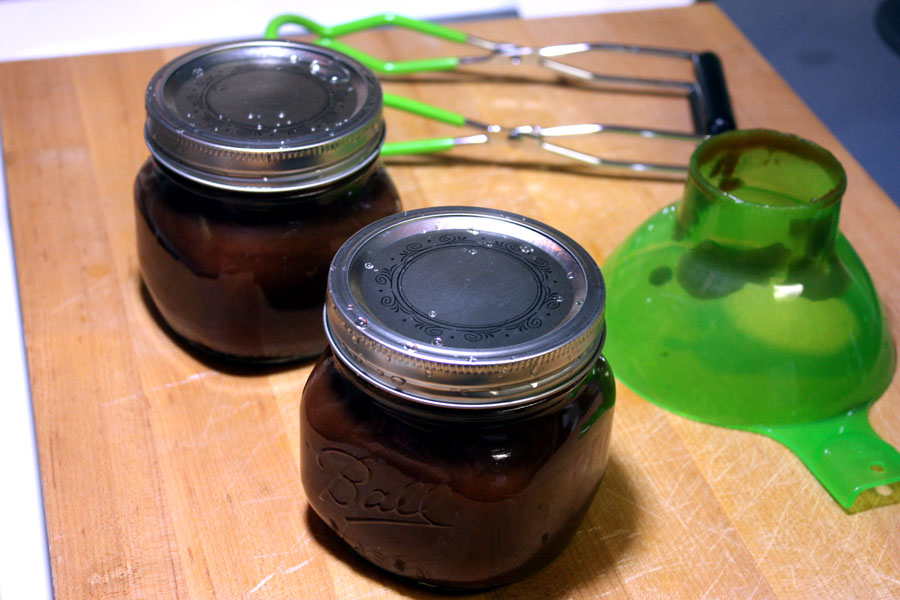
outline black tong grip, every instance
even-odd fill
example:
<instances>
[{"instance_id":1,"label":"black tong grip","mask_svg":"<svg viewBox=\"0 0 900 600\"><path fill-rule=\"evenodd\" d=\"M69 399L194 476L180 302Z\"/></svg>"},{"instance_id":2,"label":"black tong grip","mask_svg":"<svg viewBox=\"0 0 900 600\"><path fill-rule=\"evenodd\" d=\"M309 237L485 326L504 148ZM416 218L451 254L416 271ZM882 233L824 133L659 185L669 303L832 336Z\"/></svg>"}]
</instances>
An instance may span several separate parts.
<instances>
[{"instance_id":1,"label":"black tong grip","mask_svg":"<svg viewBox=\"0 0 900 600\"><path fill-rule=\"evenodd\" d=\"M704 52L692 55L695 75L695 81L689 95L693 121L696 133L706 135L713 135L735 129L736 127L722 65L717 55L711 52Z\"/></svg>"}]
</instances>

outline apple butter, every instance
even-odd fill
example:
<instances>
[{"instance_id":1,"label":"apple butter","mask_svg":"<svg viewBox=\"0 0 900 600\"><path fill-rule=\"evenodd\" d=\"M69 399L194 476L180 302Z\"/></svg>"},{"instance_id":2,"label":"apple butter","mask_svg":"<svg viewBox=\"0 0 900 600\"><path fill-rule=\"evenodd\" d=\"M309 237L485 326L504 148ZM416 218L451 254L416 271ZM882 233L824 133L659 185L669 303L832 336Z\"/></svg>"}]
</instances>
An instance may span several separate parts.
<instances>
[{"instance_id":1,"label":"apple butter","mask_svg":"<svg viewBox=\"0 0 900 600\"><path fill-rule=\"evenodd\" d=\"M443 207L412 211L380 220L352 236L338 251L330 268L325 320L330 346L316 364L304 389L301 407L301 474L310 507L356 552L384 569L429 585L467 589L499 586L530 574L551 561L573 536L590 505L606 469L615 394L613 374L601 353L605 332L603 278L595 262L576 242L550 227L524 217L492 209Z\"/></svg>"}]
</instances>

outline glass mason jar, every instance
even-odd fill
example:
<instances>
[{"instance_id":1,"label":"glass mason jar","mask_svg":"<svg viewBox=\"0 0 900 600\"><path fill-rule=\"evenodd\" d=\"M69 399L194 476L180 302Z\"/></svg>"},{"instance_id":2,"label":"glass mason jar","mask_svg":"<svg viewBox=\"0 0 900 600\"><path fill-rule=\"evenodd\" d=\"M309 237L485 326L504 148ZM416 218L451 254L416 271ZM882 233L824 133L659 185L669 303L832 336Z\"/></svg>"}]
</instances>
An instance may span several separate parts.
<instances>
[{"instance_id":1,"label":"glass mason jar","mask_svg":"<svg viewBox=\"0 0 900 600\"><path fill-rule=\"evenodd\" d=\"M166 323L183 339L214 354L247 361L283 361L315 356L327 345L321 318L329 262L340 245L360 227L399 210L399 195L377 157L384 137L381 89L373 74L358 62L329 49L285 41L252 41L206 47L177 58L160 69L147 87L145 136L151 155L139 172L135 184L138 255L143 282Z\"/></svg>"},{"instance_id":2,"label":"glass mason jar","mask_svg":"<svg viewBox=\"0 0 900 600\"><path fill-rule=\"evenodd\" d=\"M544 566L566 547L590 505L606 469L615 391L613 376L603 356L605 291L600 270L587 252L567 236L531 219L491 209L444 207L406 212L369 225L345 242L332 263L325 311L330 347L318 361L303 392L301 412L301 473L310 507L356 552L386 570L429 584L455 588L486 588L511 582Z\"/></svg>"}]
</instances>

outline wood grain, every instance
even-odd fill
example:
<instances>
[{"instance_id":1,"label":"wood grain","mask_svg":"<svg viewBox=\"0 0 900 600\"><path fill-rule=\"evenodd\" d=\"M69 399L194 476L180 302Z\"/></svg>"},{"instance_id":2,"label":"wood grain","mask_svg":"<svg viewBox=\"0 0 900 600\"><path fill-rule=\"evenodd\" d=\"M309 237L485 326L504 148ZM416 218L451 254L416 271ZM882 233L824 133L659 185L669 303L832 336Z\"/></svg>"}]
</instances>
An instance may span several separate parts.
<instances>
[{"instance_id":1,"label":"wood grain","mask_svg":"<svg viewBox=\"0 0 900 600\"><path fill-rule=\"evenodd\" d=\"M0 64L0 117L56 598L437 598L443 596L386 575L349 552L308 513L299 478L298 401L310 366L253 376L218 370L176 344L161 328L141 295L135 247L131 183L147 152L142 140L144 86L156 69L183 49ZM574 542L557 561L530 579L474 597L503 599L672 598L900 598L900 505L847 516L788 450L763 437L703 425L665 413L620 386L609 471L603 486ZM703 4L684 9L533 21L508 20L466 23L461 28L481 37L538 45L589 39L715 50L723 60L738 122L742 127L769 127L805 136L834 151L850 175L840 223L867 264L886 307L895 338L900 340L900 211L714 5ZM624 237L654 211L679 197L681 183L596 176L537 151L498 144L458 150L443 158L393 158L388 166L407 208L467 203L516 211L565 230L601 262ZM683 99L569 87L538 71L487 65L461 73L388 80L385 88L489 122L546 125L595 121L690 129L689 113ZM382 30L354 36L350 41L382 57L401 58L458 53L459 47L408 33ZM891 444L900 447L900 382L896 381L871 412L873 425ZM448 134L447 127L388 110L390 140ZM609 138L602 150L611 154L684 160L691 148L649 146ZM649 75L671 74L667 64L594 64L622 70L647 69Z\"/></svg>"}]
</instances>

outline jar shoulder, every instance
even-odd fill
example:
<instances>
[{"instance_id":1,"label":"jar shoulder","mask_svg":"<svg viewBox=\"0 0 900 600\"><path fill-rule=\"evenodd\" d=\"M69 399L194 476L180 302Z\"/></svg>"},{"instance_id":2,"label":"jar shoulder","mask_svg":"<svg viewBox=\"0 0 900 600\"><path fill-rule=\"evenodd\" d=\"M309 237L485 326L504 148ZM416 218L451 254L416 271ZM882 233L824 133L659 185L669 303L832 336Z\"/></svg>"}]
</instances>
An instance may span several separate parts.
<instances>
[{"instance_id":1,"label":"jar shoulder","mask_svg":"<svg viewBox=\"0 0 900 600\"><path fill-rule=\"evenodd\" d=\"M549 467L595 459L606 451L615 393L613 377L604 358L600 357L591 373L564 392L566 397L555 399L553 407L533 414L504 420L487 419L439 420L399 414L388 409L347 377L330 351L326 351L315 367L304 391L301 412L301 426L310 451L332 448L347 452L359 459L372 458L397 462L401 467L426 479L456 481L455 485L472 490L477 496L481 490L502 487L508 495L529 485L539 471Z\"/></svg>"},{"instance_id":2,"label":"jar shoulder","mask_svg":"<svg viewBox=\"0 0 900 600\"><path fill-rule=\"evenodd\" d=\"M388 172L380 162L376 161L340 180L324 185L293 191L239 191L223 189L191 181L160 166L153 157L149 157L139 169L134 185L134 196L139 205L161 204L190 212L205 211L212 212L224 210L250 219L252 215L279 214L289 213L306 214L325 211L331 219L356 205L362 210L378 211L390 206L394 208L388 214L399 211L399 194Z\"/></svg>"}]
</instances>

